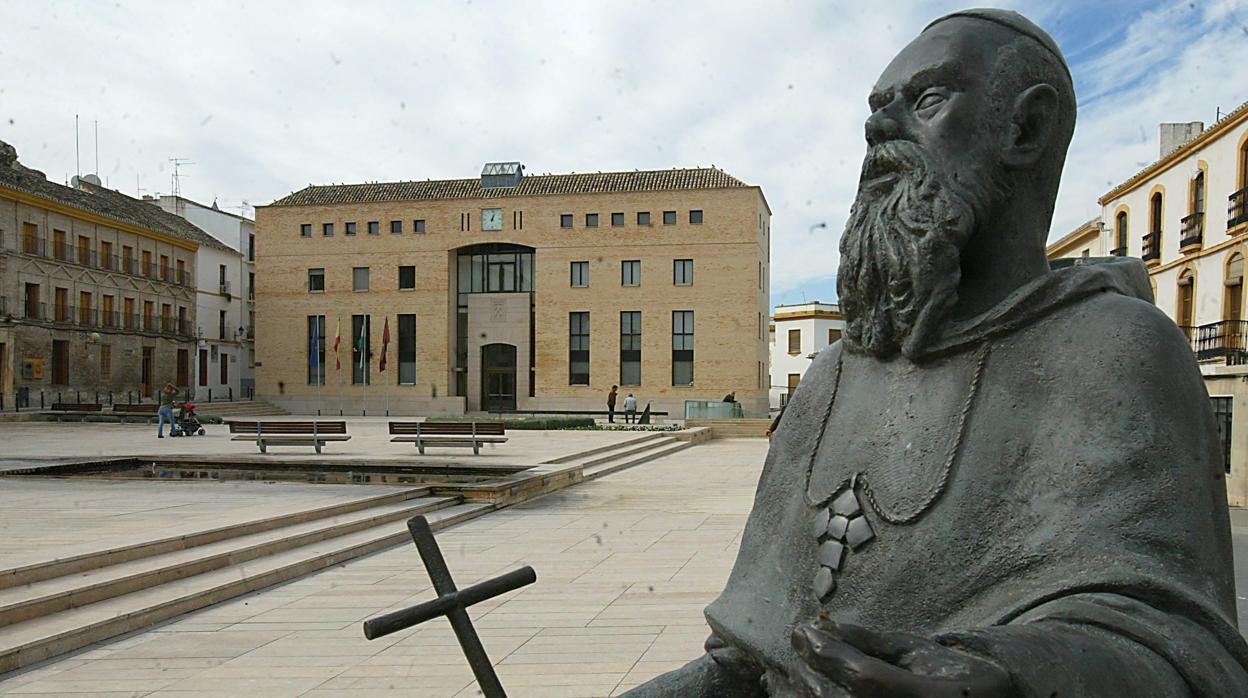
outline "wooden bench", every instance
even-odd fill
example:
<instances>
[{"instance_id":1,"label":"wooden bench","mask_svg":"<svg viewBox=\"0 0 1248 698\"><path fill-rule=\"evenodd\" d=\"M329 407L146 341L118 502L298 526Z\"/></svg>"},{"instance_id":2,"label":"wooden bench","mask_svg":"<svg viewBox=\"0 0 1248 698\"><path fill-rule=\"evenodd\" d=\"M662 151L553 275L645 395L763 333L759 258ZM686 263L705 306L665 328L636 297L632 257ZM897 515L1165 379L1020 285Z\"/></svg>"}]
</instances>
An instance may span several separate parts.
<instances>
[{"instance_id":1,"label":"wooden bench","mask_svg":"<svg viewBox=\"0 0 1248 698\"><path fill-rule=\"evenodd\" d=\"M487 443L495 444L507 442L504 424L496 422L400 422L390 421L389 432L393 437L390 442L410 442L415 445L419 453L423 455L427 446L459 446L472 447L474 454L479 454L481 445Z\"/></svg>"},{"instance_id":2,"label":"wooden bench","mask_svg":"<svg viewBox=\"0 0 1248 698\"><path fill-rule=\"evenodd\" d=\"M95 403L53 403L50 408L52 411L65 412L92 413L97 413L103 410L103 405Z\"/></svg>"},{"instance_id":3,"label":"wooden bench","mask_svg":"<svg viewBox=\"0 0 1248 698\"><path fill-rule=\"evenodd\" d=\"M330 442L345 442L352 438L347 434L346 421L229 421L230 434L235 434L231 441L255 441L261 453L267 453L267 446L301 446L312 445L318 454L322 452L323 445Z\"/></svg>"},{"instance_id":4,"label":"wooden bench","mask_svg":"<svg viewBox=\"0 0 1248 698\"><path fill-rule=\"evenodd\" d=\"M111 410L115 413L128 414L147 414L154 415L158 412L159 404L114 404Z\"/></svg>"}]
</instances>

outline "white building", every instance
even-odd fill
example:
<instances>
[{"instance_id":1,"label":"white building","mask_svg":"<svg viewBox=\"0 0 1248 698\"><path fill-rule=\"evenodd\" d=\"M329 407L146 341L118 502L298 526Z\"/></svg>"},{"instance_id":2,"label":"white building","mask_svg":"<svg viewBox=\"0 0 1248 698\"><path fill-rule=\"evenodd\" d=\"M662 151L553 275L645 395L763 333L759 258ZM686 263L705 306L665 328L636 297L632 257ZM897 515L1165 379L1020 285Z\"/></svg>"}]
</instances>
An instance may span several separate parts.
<instances>
[{"instance_id":1,"label":"white building","mask_svg":"<svg viewBox=\"0 0 1248 698\"><path fill-rule=\"evenodd\" d=\"M1046 249L1046 257L1050 260L1066 258L1092 258L1106 256L1108 251L1105 246L1106 241L1103 233L1101 219L1097 217L1082 224L1070 233L1049 245Z\"/></svg>"},{"instance_id":2,"label":"white building","mask_svg":"<svg viewBox=\"0 0 1248 698\"><path fill-rule=\"evenodd\" d=\"M219 247L201 246L196 261L197 308L197 355L193 363L195 395L197 401L216 400L249 396L254 392L254 220L220 210L215 205L209 206L178 196L162 196L148 199L154 204L187 220L221 243Z\"/></svg>"},{"instance_id":3,"label":"white building","mask_svg":"<svg viewBox=\"0 0 1248 698\"><path fill-rule=\"evenodd\" d=\"M1244 262L1248 245L1248 102L1206 129L1200 123L1162 124L1160 159L1101 197L1104 245L1115 255L1141 256L1147 266L1157 306L1172 318L1190 338L1219 422L1227 464L1227 489L1231 505L1248 505L1248 382L1248 330L1244 318Z\"/></svg>"},{"instance_id":4,"label":"white building","mask_svg":"<svg viewBox=\"0 0 1248 698\"><path fill-rule=\"evenodd\" d=\"M769 397L771 407L778 408L784 405L818 352L840 339L844 324L839 305L815 302L776 306L771 325L770 348L770 386Z\"/></svg>"}]
</instances>

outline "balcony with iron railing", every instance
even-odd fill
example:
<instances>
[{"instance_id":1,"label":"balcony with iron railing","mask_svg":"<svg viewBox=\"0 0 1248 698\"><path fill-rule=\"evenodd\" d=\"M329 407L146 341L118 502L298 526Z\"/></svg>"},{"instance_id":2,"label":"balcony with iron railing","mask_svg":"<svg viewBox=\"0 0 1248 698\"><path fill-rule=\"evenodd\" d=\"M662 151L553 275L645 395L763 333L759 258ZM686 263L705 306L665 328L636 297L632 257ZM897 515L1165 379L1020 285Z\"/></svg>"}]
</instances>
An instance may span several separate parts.
<instances>
[{"instance_id":1,"label":"balcony with iron railing","mask_svg":"<svg viewBox=\"0 0 1248 698\"><path fill-rule=\"evenodd\" d=\"M112 310L100 310L100 326L105 328L114 329L120 327L120 315L118 311Z\"/></svg>"},{"instance_id":2,"label":"balcony with iron railing","mask_svg":"<svg viewBox=\"0 0 1248 698\"><path fill-rule=\"evenodd\" d=\"M1146 264L1151 263L1158 263L1160 259L1160 253L1161 231L1153 231L1143 237L1142 258Z\"/></svg>"},{"instance_id":3,"label":"balcony with iron railing","mask_svg":"<svg viewBox=\"0 0 1248 698\"><path fill-rule=\"evenodd\" d=\"M1229 364L1243 364L1246 356L1245 338L1248 333L1248 322L1237 320L1228 320L1191 327L1181 327L1191 342L1198 361L1207 361L1223 359Z\"/></svg>"},{"instance_id":4,"label":"balcony with iron railing","mask_svg":"<svg viewBox=\"0 0 1248 698\"><path fill-rule=\"evenodd\" d=\"M227 279L219 279L219 292L223 295L229 296L231 291L230 281Z\"/></svg>"},{"instance_id":5,"label":"balcony with iron railing","mask_svg":"<svg viewBox=\"0 0 1248 698\"><path fill-rule=\"evenodd\" d=\"M1203 239L1204 217L1204 212L1195 212L1181 218L1180 250L1186 252L1199 249L1202 244Z\"/></svg>"},{"instance_id":6,"label":"balcony with iron railing","mask_svg":"<svg viewBox=\"0 0 1248 698\"><path fill-rule=\"evenodd\" d=\"M43 257L47 257L47 241L39 237L27 235L22 235L21 248L22 253L32 255Z\"/></svg>"},{"instance_id":7,"label":"balcony with iron railing","mask_svg":"<svg viewBox=\"0 0 1248 698\"><path fill-rule=\"evenodd\" d=\"M42 320L46 319L46 304L38 301L30 297L24 298L23 309L23 318L30 320Z\"/></svg>"},{"instance_id":8,"label":"balcony with iron railing","mask_svg":"<svg viewBox=\"0 0 1248 698\"><path fill-rule=\"evenodd\" d=\"M1227 225L1228 231L1236 227L1248 223L1248 187L1244 188L1231 194L1228 198L1228 220Z\"/></svg>"},{"instance_id":9,"label":"balcony with iron railing","mask_svg":"<svg viewBox=\"0 0 1248 698\"><path fill-rule=\"evenodd\" d=\"M3 316L7 314L8 310L7 311L6 299L4 296L0 296L0 316Z\"/></svg>"},{"instance_id":10,"label":"balcony with iron railing","mask_svg":"<svg viewBox=\"0 0 1248 698\"><path fill-rule=\"evenodd\" d=\"M1124 245L1110 250L1110 256L1126 256L1128 252L1128 247Z\"/></svg>"},{"instance_id":11,"label":"balcony with iron railing","mask_svg":"<svg viewBox=\"0 0 1248 698\"><path fill-rule=\"evenodd\" d=\"M189 320L178 320L178 335L192 337L195 335L193 323Z\"/></svg>"}]
</instances>

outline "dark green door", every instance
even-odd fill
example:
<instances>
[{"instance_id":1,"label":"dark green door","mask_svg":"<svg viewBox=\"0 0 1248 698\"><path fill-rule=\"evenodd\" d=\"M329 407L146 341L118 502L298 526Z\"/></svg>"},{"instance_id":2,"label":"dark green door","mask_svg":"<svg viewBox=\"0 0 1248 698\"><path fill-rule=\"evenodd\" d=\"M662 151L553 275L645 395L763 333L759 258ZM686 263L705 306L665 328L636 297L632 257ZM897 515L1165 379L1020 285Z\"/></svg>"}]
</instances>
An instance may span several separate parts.
<instances>
[{"instance_id":1,"label":"dark green door","mask_svg":"<svg viewBox=\"0 0 1248 698\"><path fill-rule=\"evenodd\" d=\"M481 367L482 383L482 409L486 411L508 411L516 409L516 347L508 344L490 344L482 347Z\"/></svg>"}]
</instances>

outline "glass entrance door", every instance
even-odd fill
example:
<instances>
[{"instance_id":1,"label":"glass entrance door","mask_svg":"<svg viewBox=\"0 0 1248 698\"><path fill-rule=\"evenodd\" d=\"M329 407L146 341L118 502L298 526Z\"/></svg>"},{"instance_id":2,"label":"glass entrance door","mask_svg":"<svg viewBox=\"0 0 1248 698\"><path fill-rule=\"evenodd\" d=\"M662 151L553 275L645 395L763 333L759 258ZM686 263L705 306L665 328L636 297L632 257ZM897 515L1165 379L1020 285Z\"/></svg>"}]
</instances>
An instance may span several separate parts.
<instances>
[{"instance_id":1,"label":"glass entrance door","mask_svg":"<svg viewBox=\"0 0 1248 698\"><path fill-rule=\"evenodd\" d=\"M504 344L490 344L482 347L481 365L482 409L486 411L507 411L516 409L516 346Z\"/></svg>"}]
</instances>

